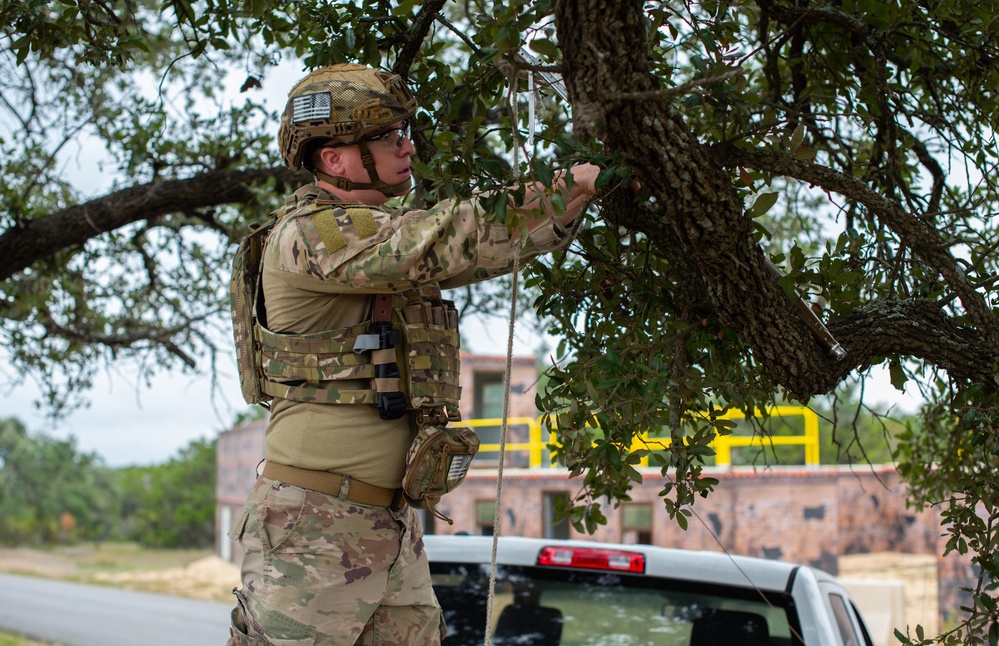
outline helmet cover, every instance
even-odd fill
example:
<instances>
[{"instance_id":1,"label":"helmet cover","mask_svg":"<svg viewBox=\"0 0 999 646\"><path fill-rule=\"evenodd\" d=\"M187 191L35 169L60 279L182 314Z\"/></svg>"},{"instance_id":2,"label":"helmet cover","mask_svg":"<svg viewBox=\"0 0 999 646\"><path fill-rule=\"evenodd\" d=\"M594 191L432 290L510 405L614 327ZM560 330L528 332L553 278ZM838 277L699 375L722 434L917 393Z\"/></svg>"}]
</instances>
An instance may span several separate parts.
<instances>
[{"instance_id":1,"label":"helmet cover","mask_svg":"<svg viewBox=\"0 0 999 646\"><path fill-rule=\"evenodd\" d=\"M297 170L302 166L308 144L313 141L324 140L344 145L353 144L370 135L383 132L393 124L411 118L416 112L416 100L399 75L356 64L338 64L313 71L298 83L290 92L279 133L279 142L283 160L290 169Z\"/></svg>"}]
</instances>

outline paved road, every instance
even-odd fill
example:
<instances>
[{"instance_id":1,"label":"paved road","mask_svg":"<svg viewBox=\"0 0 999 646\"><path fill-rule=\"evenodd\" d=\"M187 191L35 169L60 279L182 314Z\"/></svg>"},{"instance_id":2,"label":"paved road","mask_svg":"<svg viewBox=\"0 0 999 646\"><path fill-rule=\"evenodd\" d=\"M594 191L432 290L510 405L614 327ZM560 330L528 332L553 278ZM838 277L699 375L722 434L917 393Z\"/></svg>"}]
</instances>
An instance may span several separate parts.
<instances>
[{"instance_id":1,"label":"paved road","mask_svg":"<svg viewBox=\"0 0 999 646\"><path fill-rule=\"evenodd\" d=\"M228 636L230 604L201 601L169 596L11 575L0 574L0 628L42 640L72 646L223 646Z\"/></svg>"}]
</instances>

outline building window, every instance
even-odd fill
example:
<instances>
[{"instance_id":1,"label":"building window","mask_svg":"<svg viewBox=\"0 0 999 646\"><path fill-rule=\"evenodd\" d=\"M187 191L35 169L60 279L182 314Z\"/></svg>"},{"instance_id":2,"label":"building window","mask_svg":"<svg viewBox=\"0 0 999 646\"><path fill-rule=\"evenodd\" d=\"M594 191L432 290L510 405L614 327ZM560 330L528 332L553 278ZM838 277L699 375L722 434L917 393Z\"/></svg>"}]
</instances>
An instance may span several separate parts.
<instances>
[{"instance_id":1,"label":"building window","mask_svg":"<svg viewBox=\"0 0 999 646\"><path fill-rule=\"evenodd\" d=\"M622 509L622 542L628 544L652 544L652 505L645 503L636 503L632 504L623 504Z\"/></svg>"},{"instance_id":2,"label":"building window","mask_svg":"<svg viewBox=\"0 0 999 646\"><path fill-rule=\"evenodd\" d=\"M502 373L486 372L474 372L474 381L473 418L478 419L502 419L503 410L504 386ZM501 435L501 425L498 421L495 426L481 426L474 428L482 445L499 445ZM476 459L481 466L485 462L499 462L499 452L495 450L480 450Z\"/></svg>"},{"instance_id":3,"label":"building window","mask_svg":"<svg viewBox=\"0 0 999 646\"><path fill-rule=\"evenodd\" d=\"M474 417L481 419L497 419L502 417L504 393L503 373L497 372L475 372L474 377Z\"/></svg>"},{"instance_id":4,"label":"building window","mask_svg":"<svg viewBox=\"0 0 999 646\"><path fill-rule=\"evenodd\" d=\"M557 514L555 509L559 506L566 508L569 503L569 496L564 492L550 492L543 495L543 526L544 538L568 539L570 535L570 523L567 517L560 520L556 521Z\"/></svg>"},{"instance_id":5,"label":"building window","mask_svg":"<svg viewBox=\"0 0 999 646\"><path fill-rule=\"evenodd\" d=\"M494 525L496 509L495 501L476 501L476 523L478 534L485 536L492 536L494 532Z\"/></svg>"}]
</instances>

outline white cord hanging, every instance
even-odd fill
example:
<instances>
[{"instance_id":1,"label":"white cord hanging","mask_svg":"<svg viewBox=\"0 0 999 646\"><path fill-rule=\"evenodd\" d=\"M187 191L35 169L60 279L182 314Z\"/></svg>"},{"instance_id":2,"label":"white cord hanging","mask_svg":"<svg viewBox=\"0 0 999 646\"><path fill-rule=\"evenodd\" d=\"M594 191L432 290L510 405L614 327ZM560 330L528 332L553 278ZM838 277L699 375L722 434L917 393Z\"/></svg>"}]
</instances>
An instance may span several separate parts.
<instances>
[{"instance_id":1,"label":"white cord hanging","mask_svg":"<svg viewBox=\"0 0 999 646\"><path fill-rule=\"evenodd\" d=\"M534 148L534 141L536 126L536 109L535 76L532 70L528 75L528 107L529 111L528 128L528 139L527 144L528 148L533 154Z\"/></svg>"},{"instance_id":2,"label":"white cord hanging","mask_svg":"<svg viewBox=\"0 0 999 646\"><path fill-rule=\"evenodd\" d=\"M515 326L519 263L519 246L515 251L512 267L511 307L508 332L506 362L504 380L504 392L497 475L496 501L495 505L489 586L487 600L487 613L484 645L488 646L492 644L491 626L493 625L493 610L495 598L495 587L497 571L497 560L498 540L501 532L503 479L506 446L509 427L509 418L513 347Z\"/></svg>"}]
</instances>

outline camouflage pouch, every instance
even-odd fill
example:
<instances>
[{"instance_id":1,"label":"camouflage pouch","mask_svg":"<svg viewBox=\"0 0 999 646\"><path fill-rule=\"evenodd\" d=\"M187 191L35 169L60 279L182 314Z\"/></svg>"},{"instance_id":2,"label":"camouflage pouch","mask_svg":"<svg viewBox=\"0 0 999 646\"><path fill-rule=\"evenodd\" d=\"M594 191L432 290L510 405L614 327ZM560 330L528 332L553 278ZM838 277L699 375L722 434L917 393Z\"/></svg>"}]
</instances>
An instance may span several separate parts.
<instances>
[{"instance_id":1,"label":"camouflage pouch","mask_svg":"<svg viewBox=\"0 0 999 646\"><path fill-rule=\"evenodd\" d=\"M471 462L479 447L479 440L472 428L437 426L426 426L419 429L407 455L407 462L402 487L405 496L410 505L419 508L428 508L438 517L453 525L453 521L436 510L435 506L443 495L455 489L464 480Z\"/></svg>"}]
</instances>

